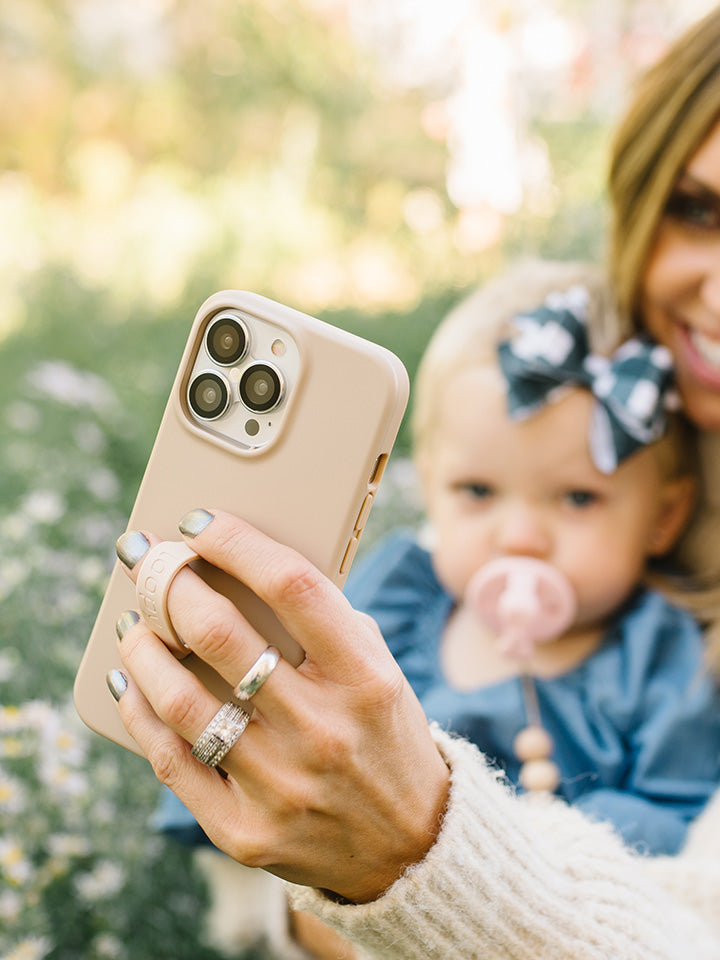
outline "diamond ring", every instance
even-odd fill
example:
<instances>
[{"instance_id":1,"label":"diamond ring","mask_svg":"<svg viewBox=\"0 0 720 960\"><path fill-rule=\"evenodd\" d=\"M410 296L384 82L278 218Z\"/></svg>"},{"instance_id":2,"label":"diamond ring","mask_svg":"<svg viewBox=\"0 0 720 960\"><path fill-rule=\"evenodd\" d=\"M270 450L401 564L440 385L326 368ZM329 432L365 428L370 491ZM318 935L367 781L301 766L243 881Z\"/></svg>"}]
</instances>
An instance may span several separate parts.
<instances>
[{"instance_id":1,"label":"diamond ring","mask_svg":"<svg viewBox=\"0 0 720 960\"><path fill-rule=\"evenodd\" d=\"M244 731L250 719L250 715L235 701L227 701L217 712L202 732L192 747L192 755L209 767L216 767L238 740Z\"/></svg>"}]
</instances>

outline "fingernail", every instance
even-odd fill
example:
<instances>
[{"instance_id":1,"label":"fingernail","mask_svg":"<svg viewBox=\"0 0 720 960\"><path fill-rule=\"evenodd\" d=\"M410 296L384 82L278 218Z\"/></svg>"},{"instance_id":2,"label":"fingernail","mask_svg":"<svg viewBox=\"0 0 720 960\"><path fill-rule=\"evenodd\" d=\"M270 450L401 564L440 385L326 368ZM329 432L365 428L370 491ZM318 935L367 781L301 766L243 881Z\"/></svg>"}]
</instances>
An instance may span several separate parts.
<instances>
[{"instance_id":1,"label":"fingernail","mask_svg":"<svg viewBox=\"0 0 720 960\"><path fill-rule=\"evenodd\" d=\"M109 689L116 702L119 701L123 694L126 692L128 685L127 677L119 670L113 669L106 675L106 682Z\"/></svg>"},{"instance_id":2,"label":"fingernail","mask_svg":"<svg viewBox=\"0 0 720 960\"><path fill-rule=\"evenodd\" d=\"M128 531L121 535L116 542L116 551L119 558L126 567L131 570L148 551L150 548L150 544L146 537L138 531Z\"/></svg>"},{"instance_id":3,"label":"fingernail","mask_svg":"<svg viewBox=\"0 0 720 960\"><path fill-rule=\"evenodd\" d=\"M190 511L182 518L179 524L180 532L184 535L193 538L201 533L210 523L214 519L214 515L207 511L201 508L197 508Z\"/></svg>"},{"instance_id":4,"label":"fingernail","mask_svg":"<svg viewBox=\"0 0 720 960\"><path fill-rule=\"evenodd\" d=\"M123 639L125 635L133 626L139 622L139 615L133 610L127 610L121 614L116 623L116 630L119 640Z\"/></svg>"}]
</instances>

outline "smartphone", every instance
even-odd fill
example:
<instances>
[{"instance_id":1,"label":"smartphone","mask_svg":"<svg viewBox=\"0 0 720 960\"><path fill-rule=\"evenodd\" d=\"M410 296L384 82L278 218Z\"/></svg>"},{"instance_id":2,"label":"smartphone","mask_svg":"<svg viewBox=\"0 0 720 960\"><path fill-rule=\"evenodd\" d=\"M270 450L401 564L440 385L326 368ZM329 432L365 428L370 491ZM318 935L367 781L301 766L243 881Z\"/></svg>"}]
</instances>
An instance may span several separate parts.
<instances>
[{"instance_id":1,"label":"smartphone","mask_svg":"<svg viewBox=\"0 0 720 960\"><path fill-rule=\"evenodd\" d=\"M337 585L343 586L404 413L409 391L407 372L398 358L386 349L291 308L252 293L230 290L216 293L203 303L195 318L127 527L151 530L166 540L181 540L177 523L187 511L198 506L219 507L241 516L272 537L302 553ZM105 684L106 673L118 664L115 623L122 611L137 608L135 589L117 561L75 680L74 697L79 716L96 732L137 753L141 752L121 723ZM304 654L271 612L250 590L201 559L191 566L217 590L228 596L265 638L296 666ZM198 674L220 699L229 698L230 686L192 653L180 662Z\"/></svg>"}]
</instances>

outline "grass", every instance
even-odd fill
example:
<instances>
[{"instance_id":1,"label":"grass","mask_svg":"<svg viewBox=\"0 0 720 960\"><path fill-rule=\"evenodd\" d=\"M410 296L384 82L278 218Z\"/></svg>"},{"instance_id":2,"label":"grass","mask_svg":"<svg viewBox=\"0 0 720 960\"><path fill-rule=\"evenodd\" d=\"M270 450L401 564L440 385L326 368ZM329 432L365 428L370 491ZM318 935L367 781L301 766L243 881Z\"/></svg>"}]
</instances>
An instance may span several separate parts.
<instances>
[{"instance_id":1,"label":"grass","mask_svg":"<svg viewBox=\"0 0 720 960\"><path fill-rule=\"evenodd\" d=\"M202 927L208 896L189 851L155 834L150 823L160 789L146 763L91 733L77 719L70 697L75 672L93 622L114 557L114 539L123 530L175 370L191 317L207 292L164 316L151 316L134 305L109 307L101 295L85 290L68 275L45 270L26 292L29 324L1 344L0 357L0 444L3 452L0 499L0 956L5 960L102 960L219 960L220 955L203 941ZM401 459L389 475L368 529L369 542L392 521L413 522L416 512L412 474ZM356 331L407 350L411 368L435 320L437 305L430 305L420 318L408 318L404 339L399 326L355 317L335 318ZM261 943L246 954L247 960L269 957Z\"/></svg>"}]
</instances>

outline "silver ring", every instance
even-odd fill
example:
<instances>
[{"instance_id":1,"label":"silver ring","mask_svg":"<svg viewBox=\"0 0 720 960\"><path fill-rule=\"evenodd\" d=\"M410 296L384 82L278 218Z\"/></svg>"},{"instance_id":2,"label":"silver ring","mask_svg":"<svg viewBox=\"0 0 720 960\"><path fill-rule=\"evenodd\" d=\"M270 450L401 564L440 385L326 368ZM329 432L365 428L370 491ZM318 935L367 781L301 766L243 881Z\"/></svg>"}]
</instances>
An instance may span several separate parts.
<instances>
[{"instance_id":1,"label":"silver ring","mask_svg":"<svg viewBox=\"0 0 720 960\"><path fill-rule=\"evenodd\" d=\"M233 701L226 701L199 736L192 748L192 755L209 767L216 767L240 738L248 724L250 716L240 705Z\"/></svg>"},{"instance_id":2,"label":"silver ring","mask_svg":"<svg viewBox=\"0 0 720 960\"><path fill-rule=\"evenodd\" d=\"M236 700L247 702L256 693L274 670L281 657L279 650L270 644L258 658L233 690L233 696Z\"/></svg>"}]
</instances>

